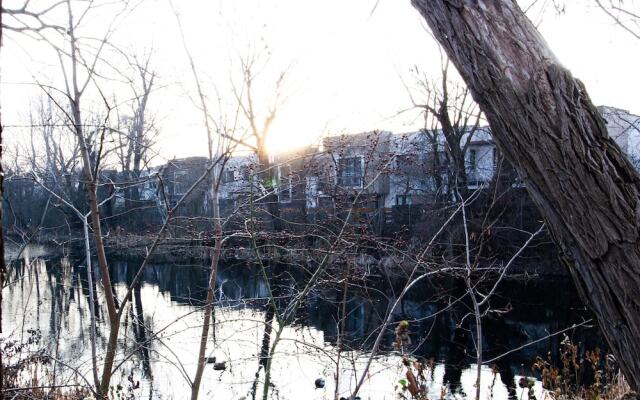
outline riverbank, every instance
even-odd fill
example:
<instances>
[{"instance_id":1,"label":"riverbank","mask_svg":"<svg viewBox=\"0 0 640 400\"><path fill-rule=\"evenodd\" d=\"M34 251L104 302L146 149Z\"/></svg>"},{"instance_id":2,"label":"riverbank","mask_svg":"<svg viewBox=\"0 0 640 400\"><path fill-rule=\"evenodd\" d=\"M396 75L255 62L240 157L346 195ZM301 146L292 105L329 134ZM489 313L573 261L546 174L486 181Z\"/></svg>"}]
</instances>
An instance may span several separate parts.
<instances>
[{"instance_id":1,"label":"riverbank","mask_svg":"<svg viewBox=\"0 0 640 400\"><path fill-rule=\"evenodd\" d=\"M163 238L158 244L155 250L149 255L156 237L152 235L144 235L124 233L117 234L111 233L104 238L107 255L112 258L138 260L147 257L154 263L170 263L181 264L187 260L192 263L209 263L214 240L208 237L194 238ZM333 268L340 269L347 265L351 266L355 272L364 277L399 278L406 276L414 267L415 261L410 252L400 252L396 255L389 255L379 251L368 249L356 251L343 251L338 254L330 255L329 263ZM284 237L280 239L271 235L267 239L275 245L266 245L267 238L257 238L260 244L260 259L264 262L292 265L310 265L326 254L326 249L318 246L307 237ZM569 270L554 256L550 257L539 256L518 259L509 266L506 276L512 278L541 279L570 278ZM64 240L58 237L49 236L41 238L29 248L31 257L57 257L70 254L84 255L83 241L78 239ZM234 237L226 240L221 256L221 262L226 263L238 262L257 263L259 259L248 238ZM22 246L21 239L14 237L7 253L7 260L13 260ZM509 261L495 259L487 262L485 267L499 270ZM38 246L42 246L42 251L34 253Z\"/></svg>"}]
</instances>

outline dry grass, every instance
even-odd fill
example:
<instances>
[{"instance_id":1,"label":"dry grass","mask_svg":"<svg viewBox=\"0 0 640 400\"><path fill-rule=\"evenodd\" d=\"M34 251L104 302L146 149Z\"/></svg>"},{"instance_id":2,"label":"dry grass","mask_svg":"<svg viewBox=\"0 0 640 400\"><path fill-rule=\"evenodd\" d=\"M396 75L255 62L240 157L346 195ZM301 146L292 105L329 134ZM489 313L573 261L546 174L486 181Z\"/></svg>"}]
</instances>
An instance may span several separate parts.
<instances>
[{"instance_id":1,"label":"dry grass","mask_svg":"<svg viewBox=\"0 0 640 400\"><path fill-rule=\"evenodd\" d=\"M618 367L614 357L610 355L603 355L599 349L587 351L581 356L577 345L573 343L566 335L561 343L560 356L560 365L553 365L550 355L545 359L538 356L531 370L540 374L544 390L543 399L566 400L572 399L591 400L615 400L636 398L636 394L632 391ZM531 381L520 382L521 387L528 389L529 399L536 399Z\"/></svg>"}]
</instances>

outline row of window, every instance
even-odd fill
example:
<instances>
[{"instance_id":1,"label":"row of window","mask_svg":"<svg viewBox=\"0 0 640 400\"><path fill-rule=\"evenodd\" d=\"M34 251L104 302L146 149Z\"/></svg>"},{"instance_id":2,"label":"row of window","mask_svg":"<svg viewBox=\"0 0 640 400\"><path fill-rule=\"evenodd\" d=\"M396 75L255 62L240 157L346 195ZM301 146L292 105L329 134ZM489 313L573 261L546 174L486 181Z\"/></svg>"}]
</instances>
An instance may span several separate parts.
<instances>
[{"instance_id":1,"label":"row of window","mask_svg":"<svg viewBox=\"0 0 640 400\"><path fill-rule=\"evenodd\" d=\"M345 187L362 187L364 182L364 161L362 156L353 156L349 157L343 157L338 160L337 179L337 185ZM281 200L287 202L291 200L292 190L292 178L290 165L281 165L278 169L278 180L282 189L280 192ZM176 193L184 193L188 188L184 178L186 171L175 171L174 176ZM468 157L468 172L472 175L476 173L478 168L478 149L470 149ZM221 180L223 184L228 184L237 180L236 174L236 170L226 169L222 173ZM491 148L492 163L495 167L497 160L496 148ZM249 172L246 168L241 171L242 179L249 180ZM405 199L399 199L395 202L399 205L411 204ZM403 165L407 163L406 159Z\"/></svg>"}]
</instances>

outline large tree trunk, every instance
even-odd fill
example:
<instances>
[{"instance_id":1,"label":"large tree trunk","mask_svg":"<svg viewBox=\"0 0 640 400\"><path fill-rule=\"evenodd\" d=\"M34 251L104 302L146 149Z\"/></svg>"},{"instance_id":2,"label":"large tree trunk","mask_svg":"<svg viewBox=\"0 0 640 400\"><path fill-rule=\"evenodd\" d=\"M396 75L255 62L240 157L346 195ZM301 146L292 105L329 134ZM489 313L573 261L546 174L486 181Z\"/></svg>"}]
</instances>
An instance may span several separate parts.
<instances>
[{"instance_id":1,"label":"large tree trunk","mask_svg":"<svg viewBox=\"0 0 640 400\"><path fill-rule=\"evenodd\" d=\"M412 0L413 5L419 10L446 51L487 116L498 148L515 167L534 201L540 209L554 238L568 258L571 272L583 298L593 310L616 358L633 389L640 390L640 295L639 202L640 176L608 134L602 119L581 84L558 62L539 33L513 0Z\"/></svg>"}]
</instances>

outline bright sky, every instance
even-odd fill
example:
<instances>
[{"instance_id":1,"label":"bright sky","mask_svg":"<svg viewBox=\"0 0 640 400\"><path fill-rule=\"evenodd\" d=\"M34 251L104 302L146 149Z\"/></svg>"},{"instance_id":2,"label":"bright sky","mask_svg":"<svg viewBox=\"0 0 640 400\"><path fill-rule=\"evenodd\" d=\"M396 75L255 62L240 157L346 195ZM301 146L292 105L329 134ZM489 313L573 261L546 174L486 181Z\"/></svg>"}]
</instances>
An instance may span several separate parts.
<instances>
[{"instance_id":1,"label":"bright sky","mask_svg":"<svg viewBox=\"0 0 640 400\"><path fill-rule=\"evenodd\" d=\"M271 87L278 73L290 67L286 88L287 101L279 110L270 141L271 150L280 150L309 143L326 133L346 133L377 129L386 129L401 132L421 128L421 121L415 112L397 114L411 104L400 77L411 83L409 69L414 65L437 76L440 60L436 45L425 29L421 18L407 0L380 0L374 12L375 0L241 0L173 0L184 25L186 38L209 98L215 100L214 85L227 103L231 103L229 80L236 78L238 56L246 53L249 43L256 49L268 44L269 62L259 76L257 103L268 104L273 95ZM583 81L595 103L611 105L640 114L640 77L637 73L640 59L640 41L618 28L597 8L593 0L566 0L566 12L560 16L549 5L542 19L537 9L530 14L536 23L541 21L540 29L559 59ZM120 22L113 43L123 50L139 54L153 47L152 66L158 71L160 88L150 98L150 108L157 116L161 133L159 151L163 158L206 155L206 136L198 109L194 106L195 87L169 0L148 0ZM30 102L39 96L37 88L15 83L38 81L61 85L52 53L20 36L6 36L2 56L2 122L7 125L24 125ZM102 90L120 98L128 96L121 84L109 84L102 82ZM6 134L9 144L22 132L8 128ZM106 21L98 21L88 34L99 36L98 27Z\"/></svg>"}]
</instances>

